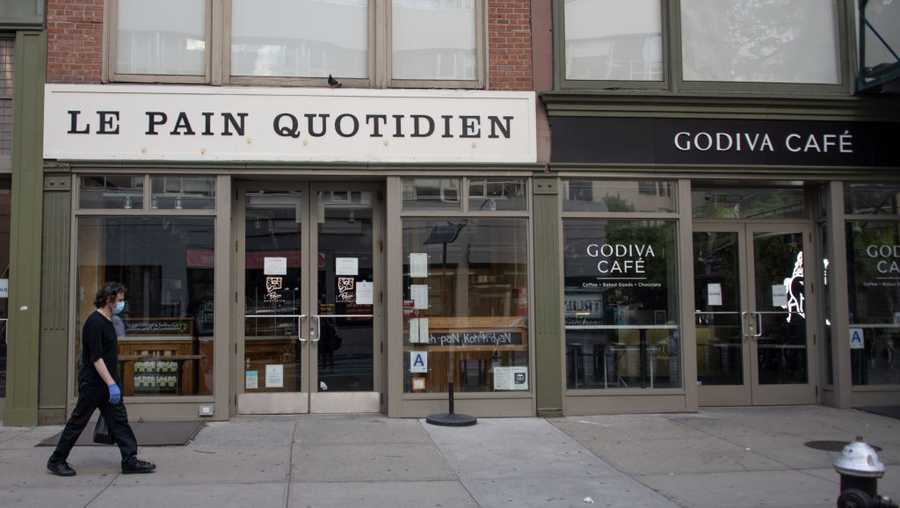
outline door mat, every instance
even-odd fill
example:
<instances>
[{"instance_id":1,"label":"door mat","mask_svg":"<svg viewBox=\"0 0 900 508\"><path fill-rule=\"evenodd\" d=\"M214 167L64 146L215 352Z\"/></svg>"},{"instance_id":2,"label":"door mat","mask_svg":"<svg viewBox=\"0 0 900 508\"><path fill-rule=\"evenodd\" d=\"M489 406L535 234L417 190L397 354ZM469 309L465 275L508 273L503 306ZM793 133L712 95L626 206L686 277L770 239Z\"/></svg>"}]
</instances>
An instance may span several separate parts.
<instances>
[{"instance_id":1,"label":"door mat","mask_svg":"<svg viewBox=\"0 0 900 508\"><path fill-rule=\"evenodd\" d=\"M863 407L854 408L862 411L878 415L898 419L900 419L900 406L869 406Z\"/></svg>"},{"instance_id":2,"label":"door mat","mask_svg":"<svg viewBox=\"0 0 900 508\"><path fill-rule=\"evenodd\" d=\"M205 425L203 422L197 421L173 422L142 422L130 423L135 434L139 446L184 446L193 439ZM93 442L93 431L96 421L91 421L79 437L75 446L116 446L97 444ZM53 436L42 441L35 446L56 446L62 433L58 433Z\"/></svg>"}]
</instances>

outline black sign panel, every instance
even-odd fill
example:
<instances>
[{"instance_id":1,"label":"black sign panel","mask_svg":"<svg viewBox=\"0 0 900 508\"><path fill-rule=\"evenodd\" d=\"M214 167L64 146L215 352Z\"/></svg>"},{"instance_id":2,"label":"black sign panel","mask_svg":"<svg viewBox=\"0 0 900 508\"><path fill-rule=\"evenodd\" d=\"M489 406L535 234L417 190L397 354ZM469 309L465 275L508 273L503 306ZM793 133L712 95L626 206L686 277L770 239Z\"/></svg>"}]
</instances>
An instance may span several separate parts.
<instances>
[{"instance_id":1,"label":"black sign panel","mask_svg":"<svg viewBox=\"0 0 900 508\"><path fill-rule=\"evenodd\" d=\"M900 167L900 123L854 122L819 122L699 119L558 117L551 119L552 139L552 161L560 163L759 165L861 166Z\"/></svg>"}]
</instances>

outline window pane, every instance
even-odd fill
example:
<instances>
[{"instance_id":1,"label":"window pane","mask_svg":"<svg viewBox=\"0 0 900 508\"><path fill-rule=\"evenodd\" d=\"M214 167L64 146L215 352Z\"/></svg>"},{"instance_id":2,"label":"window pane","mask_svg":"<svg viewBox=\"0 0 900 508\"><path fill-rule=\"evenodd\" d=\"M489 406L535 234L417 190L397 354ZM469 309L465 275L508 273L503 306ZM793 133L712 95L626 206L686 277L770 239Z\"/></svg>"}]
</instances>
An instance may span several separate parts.
<instances>
[{"instance_id":1,"label":"window pane","mask_svg":"<svg viewBox=\"0 0 900 508\"><path fill-rule=\"evenodd\" d=\"M403 221L404 289L403 316L405 344L403 354L406 392L447 392L449 380L453 380L456 391L482 391L529 390L528 356L529 338L528 315L528 219L509 218L497 219L442 219L407 219Z\"/></svg>"},{"instance_id":2,"label":"window pane","mask_svg":"<svg viewBox=\"0 0 900 508\"><path fill-rule=\"evenodd\" d=\"M804 190L800 188L745 188L695 188L692 193L693 218L712 219L805 218L804 199Z\"/></svg>"},{"instance_id":3,"label":"window pane","mask_svg":"<svg viewBox=\"0 0 900 508\"><path fill-rule=\"evenodd\" d=\"M591 388L656 388L681 386L680 359L681 346L677 315L678 275L675 241L676 225L675 221L651 221L572 219L564 221L564 264L567 385L570 389Z\"/></svg>"},{"instance_id":4,"label":"window pane","mask_svg":"<svg viewBox=\"0 0 900 508\"><path fill-rule=\"evenodd\" d=\"M652 181L580 180L563 180L564 211L617 212L676 212L674 183L666 181Z\"/></svg>"},{"instance_id":5,"label":"window pane","mask_svg":"<svg viewBox=\"0 0 900 508\"><path fill-rule=\"evenodd\" d=\"M80 207L86 209L139 209L143 207L143 190L144 176L82 176L80 180L80 190L79 199Z\"/></svg>"},{"instance_id":6,"label":"window pane","mask_svg":"<svg viewBox=\"0 0 900 508\"><path fill-rule=\"evenodd\" d=\"M854 184L846 184L845 189L845 211L849 214L894 215L900 215L900 185Z\"/></svg>"},{"instance_id":7,"label":"window pane","mask_svg":"<svg viewBox=\"0 0 900 508\"><path fill-rule=\"evenodd\" d=\"M460 182L458 178L403 178L403 210L455 209L460 209Z\"/></svg>"},{"instance_id":8,"label":"window pane","mask_svg":"<svg viewBox=\"0 0 900 508\"><path fill-rule=\"evenodd\" d=\"M116 72L122 74L204 75L206 67L206 2L202 0L118 0L118 20Z\"/></svg>"},{"instance_id":9,"label":"window pane","mask_svg":"<svg viewBox=\"0 0 900 508\"><path fill-rule=\"evenodd\" d=\"M0 271L0 319L0 398L5 397L6 389L7 338L8 298L9 281L10 275L9 271L10 263L9 255L10 245L10 220L11 204L10 179L1 179L0 184Z\"/></svg>"},{"instance_id":10,"label":"window pane","mask_svg":"<svg viewBox=\"0 0 900 508\"><path fill-rule=\"evenodd\" d=\"M214 315L214 217L81 217L78 229L78 318L81 322L94 310L93 299L99 287L110 281L121 282L126 288L126 309L120 316L125 326L125 336L119 339L119 364L113 372L125 395L210 395L213 387ZM80 326L77 326L76 348L80 350Z\"/></svg>"},{"instance_id":11,"label":"window pane","mask_svg":"<svg viewBox=\"0 0 900 508\"><path fill-rule=\"evenodd\" d=\"M494 178L469 178L469 211L526 211L526 185L524 179Z\"/></svg>"},{"instance_id":12,"label":"window pane","mask_svg":"<svg viewBox=\"0 0 900 508\"><path fill-rule=\"evenodd\" d=\"M897 352L900 347L900 326L879 328L864 328L864 347L860 349L851 349L851 358L852 380L854 385L900 385L900 364L897 360Z\"/></svg>"},{"instance_id":13,"label":"window pane","mask_svg":"<svg viewBox=\"0 0 900 508\"><path fill-rule=\"evenodd\" d=\"M866 67L873 68L881 64L895 64L898 60L891 52L888 46L896 52L900 46L900 3L893 1L869 1L866 6L866 19L886 42L887 46L879 40L871 28L866 28ZM859 12L857 7L854 12ZM858 23L856 27L858 32Z\"/></svg>"},{"instance_id":14,"label":"window pane","mask_svg":"<svg viewBox=\"0 0 900 508\"><path fill-rule=\"evenodd\" d=\"M215 209L215 177L191 177L171 176L155 177L151 177L152 185L152 195L151 208L158 209Z\"/></svg>"},{"instance_id":15,"label":"window pane","mask_svg":"<svg viewBox=\"0 0 900 508\"><path fill-rule=\"evenodd\" d=\"M231 75L242 76L320 77L366 78L368 74L368 31L369 9L367 0L232 0Z\"/></svg>"},{"instance_id":16,"label":"window pane","mask_svg":"<svg viewBox=\"0 0 900 508\"><path fill-rule=\"evenodd\" d=\"M900 222L888 221L849 221L846 228L847 242L848 283L850 290L850 322L857 324L889 324L900 325Z\"/></svg>"},{"instance_id":17,"label":"window pane","mask_svg":"<svg viewBox=\"0 0 900 508\"><path fill-rule=\"evenodd\" d=\"M13 90L14 84L15 50L14 39L0 39L0 158L10 159L12 155L13 130L14 124Z\"/></svg>"},{"instance_id":18,"label":"window pane","mask_svg":"<svg viewBox=\"0 0 900 508\"><path fill-rule=\"evenodd\" d=\"M834 6L832 0L770 0L766 1L726 0L681 0L684 78L688 81L818 83L828 84L839 83L838 52Z\"/></svg>"},{"instance_id":19,"label":"window pane","mask_svg":"<svg viewBox=\"0 0 900 508\"><path fill-rule=\"evenodd\" d=\"M475 0L392 0L392 78L399 79L442 80L476 80L476 23Z\"/></svg>"},{"instance_id":20,"label":"window pane","mask_svg":"<svg viewBox=\"0 0 900 508\"><path fill-rule=\"evenodd\" d=\"M630 0L626 2L607 0L565 0L565 23L566 79L577 80L616 80L661 81L663 76L661 4L659 0Z\"/></svg>"}]
</instances>

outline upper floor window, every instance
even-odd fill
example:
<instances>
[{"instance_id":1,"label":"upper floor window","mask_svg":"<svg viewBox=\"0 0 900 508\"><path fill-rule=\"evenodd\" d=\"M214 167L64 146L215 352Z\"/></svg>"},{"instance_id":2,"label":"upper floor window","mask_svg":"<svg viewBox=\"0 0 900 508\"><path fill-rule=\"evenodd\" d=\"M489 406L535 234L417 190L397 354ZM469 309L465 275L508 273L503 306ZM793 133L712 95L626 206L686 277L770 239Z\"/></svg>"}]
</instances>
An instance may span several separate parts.
<instances>
[{"instance_id":1,"label":"upper floor window","mask_svg":"<svg viewBox=\"0 0 900 508\"><path fill-rule=\"evenodd\" d=\"M322 86L335 84L330 77L349 87L403 87L478 88L484 83L483 0L202 0L161 0L155 3L136 0L111 0L114 26L110 30L110 79L123 81L189 82L219 84L287 84Z\"/></svg>"},{"instance_id":2,"label":"upper floor window","mask_svg":"<svg viewBox=\"0 0 900 508\"><path fill-rule=\"evenodd\" d=\"M561 88L687 90L720 89L727 92L759 89L797 91L816 87L820 90L845 93L848 70L844 61L848 45L841 36L846 14L834 0L556 0L557 30L562 30L556 54L557 78Z\"/></svg>"},{"instance_id":3,"label":"upper floor window","mask_svg":"<svg viewBox=\"0 0 900 508\"><path fill-rule=\"evenodd\" d=\"M683 75L686 81L756 82L836 84L840 82L838 58L838 43L835 6L833 0L772 0L765 2L755 2L744 0L681 0Z\"/></svg>"},{"instance_id":4,"label":"upper floor window","mask_svg":"<svg viewBox=\"0 0 900 508\"><path fill-rule=\"evenodd\" d=\"M566 79L573 80L612 80L663 81L662 5L659 0L630 0L626 2L603 0L565 0L564 10Z\"/></svg>"}]
</instances>

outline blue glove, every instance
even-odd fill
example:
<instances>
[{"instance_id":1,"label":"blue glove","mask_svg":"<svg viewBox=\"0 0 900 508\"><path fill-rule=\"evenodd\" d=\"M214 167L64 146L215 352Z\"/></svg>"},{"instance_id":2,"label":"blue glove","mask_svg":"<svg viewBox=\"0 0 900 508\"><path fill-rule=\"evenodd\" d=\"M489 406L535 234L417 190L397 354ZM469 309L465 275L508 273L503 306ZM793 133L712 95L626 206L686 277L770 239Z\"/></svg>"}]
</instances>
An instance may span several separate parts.
<instances>
[{"instance_id":1,"label":"blue glove","mask_svg":"<svg viewBox=\"0 0 900 508\"><path fill-rule=\"evenodd\" d=\"M109 395L109 400L111 404L116 405L120 403L122 399L122 394L119 386L115 382L114 384L108 385Z\"/></svg>"}]
</instances>

